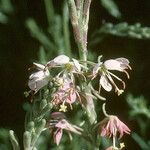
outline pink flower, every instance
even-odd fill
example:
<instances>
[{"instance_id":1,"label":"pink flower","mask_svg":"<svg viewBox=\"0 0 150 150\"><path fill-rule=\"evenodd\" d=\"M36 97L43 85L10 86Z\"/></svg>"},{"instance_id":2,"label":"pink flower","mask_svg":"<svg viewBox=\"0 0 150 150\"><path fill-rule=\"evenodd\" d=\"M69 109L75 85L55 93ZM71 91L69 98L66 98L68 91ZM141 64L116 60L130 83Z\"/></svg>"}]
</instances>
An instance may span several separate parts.
<instances>
[{"instance_id":1,"label":"pink flower","mask_svg":"<svg viewBox=\"0 0 150 150\"><path fill-rule=\"evenodd\" d=\"M67 78L62 78L60 79L62 82L59 87L57 91L56 92L55 94L54 92L53 100L52 100L55 105L57 105L57 104L65 102L66 103L71 104L75 102L77 97L76 95L76 91L72 82L71 79Z\"/></svg>"},{"instance_id":2,"label":"pink flower","mask_svg":"<svg viewBox=\"0 0 150 150\"><path fill-rule=\"evenodd\" d=\"M130 65L129 67L129 63L128 59L124 58L116 58L118 59L113 59L107 60L103 63L101 62L97 63L93 69L93 75L92 75L94 79L99 73L100 77L99 83L100 87L102 86L105 90L109 92L110 91L112 90L112 84L115 88L115 91L118 95L122 94L122 93L125 88L125 82L117 76L109 71L110 70L114 70L122 72L124 72L127 76L129 79L129 75L127 71L125 70L127 69L131 69ZM119 89L117 85L115 83L112 77L113 77L118 80L122 82L123 86L123 89Z\"/></svg>"},{"instance_id":3,"label":"pink flower","mask_svg":"<svg viewBox=\"0 0 150 150\"><path fill-rule=\"evenodd\" d=\"M81 135L83 130L80 128L72 124L67 121L65 115L63 113L59 112L54 112L56 113L52 113L51 117L52 117L48 125L49 127L49 129L57 128L56 129L53 135L54 140L54 144L55 142L58 146L60 142L63 134L63 130L67 130L66 131L75 133L80 135L80 133Z\"/></svg>"},{"instance_id":4,"label":"pink flower","mask_svg":"<svg viewBox=\"0 0 150 150\"><path fill-rule=\"evenodd\" d=\"M115 136L116 138L117 132L120 134L119 138L120 138L125 134L123 133L130 134L131 131L130 130L123 122L119 120L117 116L110 115L110 116L106 118L99 123L100 131L100 135L105 137L109 137L110 138L111 136Z\"/></svg>"}]
</instances>

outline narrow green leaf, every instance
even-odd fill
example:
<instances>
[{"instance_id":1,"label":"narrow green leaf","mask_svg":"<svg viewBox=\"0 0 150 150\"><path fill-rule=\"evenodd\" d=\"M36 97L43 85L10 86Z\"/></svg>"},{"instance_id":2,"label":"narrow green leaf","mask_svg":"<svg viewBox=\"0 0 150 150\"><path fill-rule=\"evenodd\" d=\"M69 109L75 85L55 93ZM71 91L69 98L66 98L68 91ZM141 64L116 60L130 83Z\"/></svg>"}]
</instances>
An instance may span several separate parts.
<instances>
[{"instance_id":1,"label":"narrow green leaf","mask_svg":"<svg viewBox=\"0 0 150 150\"><path fill-rule=\"evenodd\" d=\"M133 132L132 137L136 142L136 143L140 144L139 145L142 149L143 150L149 150L149 148L148 144L145 143L145 142L138 134L134 133Z\"/></svg>"},{"instance_id":2,"label":"narrow green leaf","mask_svg":"<svg viewBox=\"0 0 150 150\"><path fill-rule=\"evenodd\" d=\"M46 53L43 47L41 46L39 50L39 62L42 62L40 63L45 64L47 61L46 57L47 59L46 54Z\"/></svg>"},{"instance_id":3,"label":"narrow green leaf","mask_svg":"<svg viewBox=\"0 0 150 150\"><path fill-rule=\"evenodd\" d=\"M115 0L101 0L101 3L104 8L108 10L107 11L114 17L119 18L121 17L121 14L118 7L114 1Z\"/></svg>"},{"instance_id":4,"label":"narrow green leaf","mask_svg":"<svg viewBox=\"0 0 150 150\"><path fill-rule=\"evenodd\" d=\"M48 49L54 50L52 49L54 49L54 45L53 44L49 39L44 33L45 32L42 32L34 20L30 18L31 19L27 19L26 21L26 25L27 27L30 31L32 36L34 37L42 44Z\"/></svg>"}]
</instances>

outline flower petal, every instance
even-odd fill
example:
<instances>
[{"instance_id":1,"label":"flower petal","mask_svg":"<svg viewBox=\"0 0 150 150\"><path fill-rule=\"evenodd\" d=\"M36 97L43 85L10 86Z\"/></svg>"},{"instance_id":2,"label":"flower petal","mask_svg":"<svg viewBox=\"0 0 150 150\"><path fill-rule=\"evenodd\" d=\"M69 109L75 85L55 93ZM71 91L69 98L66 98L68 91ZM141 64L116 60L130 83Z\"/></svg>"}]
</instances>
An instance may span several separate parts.
<instances>
[{"instance_id":1,"label":"flower petal","mask_svg":"<svg viewBox=\"0 0 150 150\"><path fill-rule=\"evenodd\" d=\"M70 92L66 100L67 103L71 104L75 102L76 100L76 95L75 91L70 91Z\"/></svg>"},{"instance_id":2,"label":"flower petal","mask_svg":"<svg viewBox=\"0 0 150 150\"><path fill-rule=\"evenodd\" d=\"M127 68L131 69L131 67L129 65L129 60L128 59L121 57L123 58L118 58L114 60L118 60L116 61L120 62L120 65L123 70L125 69L129 69Z\"/></svg>"},{"instance_id":3,"label":"flower petal","mask_svg":"<svg viewBox=\"0 0 150 150\"><path fill-rule=\"evenodd\" d=\"M54 133L54 138L53 136L54 140L54 144L55 142L58 146L62 137L63 131L62 129L58 128Z\"/></svg>"},{"instance_id":4,"label":"flower petal","mask_svg":"<svg viewBox=\"0 0 150 150\"><path fill-rule=\"evenodd\" d=\"M111 60L108 60L104 62L104 66L109 70L114 70L123 71L123 68L121 66L121 62L118 61L113 59L109 59Z\"/></svg>"},{"instance_id":5,"label":"flower petal","mask_svg":"<svg viewBox=\"0 0 150 150\"><path fill-rule=\"evenodd\" d=\"M45 66L41 64L36 63L32 63L37 67L38 70L44 70Z\"/></svg>"},{"instance_id":6,"label":"flower petal","mask_svg":"<svg viewBox=\"0 0 150 150\"><path fill-rule=\"evenodd\" d=\"M53 60L55 64L62 65L68 63L70 59L69 58L68 56L64 55L60 55L55 58Z\"/></svg>"},{"instance_id":7,"label":"flower petal","mask_svg":"<svg viewBox=\"0 0 150 150\"><path fill-rule=\"evenodd\" d=\"M81 70L81 64L80 66L79 61L73 58L72 58L74 65L76 69L74 70L77 70L79 73Z\"/></svg>"},{"instance_id":8,"label":"flower petal","mask_svg":"<svg viewBox=\"0 0 150 150\"><path fill-rule=\"evenodd\" d=\"M28 83L29 88L34 91L36 91L36 92L47 84L48 84L49 78L48 80L49 73L48 69L47 71L39 71L30 75Z\"/></svg>"},{"instance_id":9,"label":"flower petal","mask_svg":"<svg viewBox=\"0 0 150 150\"><path fill-rule=\"evenodd\" d=\"M81 134L81 128L78 127L73 125L74 124L70 124L66 119L62 119L62 120L58 122L55 126L55 127L67 130L68 131L78 134Z\"/></svg>"},{"instance_id":10,"label":"flower petal","mask_svg":"<svg viewBox=\"0 0 150 150\"><path fill-rule=\"evenodd\" d=\"M63 65L68 63L70 59L68 56L64 55L60 55L56 57L52 60L47 63L46 66L54 67L55 66Z\"/></svg>"},{"instance_id":11,"label":"flower petal","mask_svg":"<svg viewBox=\"0 0 150 150\"><path fill-rule=\"evenodd\" d=\"M94 66L93 71L93 76L97 76L96 75L98 72L99 68L101 64L99 63L98 63Z\"/></svg>"},{"instance_id":12,"label":"flower petal","mask_svg":"<svg viewBox=\"0 0 150 150\"><path fill-rule=\"evenodd\" d=\"M105 75L102 75L100 79L100 84L107 92L108 90L108 92L112 90L112 86L109 82Z\"/></svg>"}]
</instances>

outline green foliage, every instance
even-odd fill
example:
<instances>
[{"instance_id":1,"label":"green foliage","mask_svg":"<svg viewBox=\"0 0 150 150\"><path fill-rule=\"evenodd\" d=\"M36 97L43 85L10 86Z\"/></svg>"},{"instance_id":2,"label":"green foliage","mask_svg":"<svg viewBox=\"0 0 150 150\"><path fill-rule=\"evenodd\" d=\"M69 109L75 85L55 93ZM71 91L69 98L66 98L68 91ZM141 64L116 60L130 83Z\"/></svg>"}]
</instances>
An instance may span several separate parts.
<instances>
[{"instance_id":1,"label":"green foliage","mask_svg":"<svg viewBox=\"0 0 150 150\"><path fill-rule=\"evenodd\" d=\"M140 23L137 23L133 25L130 25L126 22L122 22L124 23L115 24L117 25L110 23L105 23L102 27L101 25L100 29L94 32L91 37L90 46L94 45L100 42L102 42L102 40L106 37L110 35L121 37L137 39L150 39L150 27L142 27Z\"/></svg>"},{"instance_id":2,"label":"green foliage","mask_svg":"<svg viewBox=\"0 0 150 150\"><path fill-rule=\"evenodd\" d=\"M53 8L53 4L51 0L45 0L45 4L47 16L48 24L47 32L45 32L46 30L43 31L41 27L39 27L34 19L30 18L26 20L26 26L29 30L31 34L34 38L38 40L43 47L39 49L39 55L41 58L44 63L46 59L48 62L47 58L48 57L49 59L51 55L64 54L64 52L69 56L71 56L70 36L69 29L69 19L68 10L66 2L65 1L62 10L62 16L58 14L55 13ZM45 52L44 53L44 48L47 51ZM45 57L46 55L47 57Z\"/></svg>"},{"instance_id":3,"label":"green foliage","mask_svg":"<svg viewBox=\"0 0 150 150\"><path fill-rule=\"evenodd\" d=\"M140 23L137 23L133 25L129 25L128 23L124 22L125 23L120 23L115 25L111 23L107 23L103 25L99 31L99 33L109 34L122 37L126 37L140 39L150 39L150 27L142 27Z\"/></svg>"},{"instance_id":4,"label":"green foliage","mask_svg":"<svg viewBox=\"0 0 150 150\"><path fill-rule=\"evenodd\" d=\"M140 97L134 98L130 93L127 97L127 101L131 109L129 113L132 118L136 117L138 115L145 115L149 120L150 118L150 108L148 108L147 103L147 102L143 96L138 96Z\"/></svg>"},{"instance_id":5,"label":"green foliage","mask_svg":"<svg viewBox=\"0 0 150 150\"><path fill-rule=\"evenodd\" d=\"M0 23L5 24L9 22L9 15L13 13L14 11L13 4L12 6L11 0L0 0Z\"/></svg>"},{"instance_id":6,"label":"green foliage","mask_svg":"<svg viewBox=\"0 0 150 150\"><path fill-rule=\"evenodd\" d=\"M107 11L114 17L119 18L121 17L121 14L117 5L114 0L101 0L101 3L104 8L108 10Z\"/></svg>"},{"instance_id":7,"label":"green foliage","mask_svg":"<svg viewBox=\"0 0 150 150\"><path fill-rule=\"evenodd\" d=\"M150 146L149 143L150 145L150 140L144 139L145 135L147 132L149 128L150 123L149 118L150 120L150 108L148 108L147 102L145 98L142 96L138 96L140 97L134 98L130 93L127 97L127 101L130 108L129 115L130 119L132 119L136 121L137 121L138 124L140 128L141 133L140 131L140 134L144 137L142 137L136 133L132 133L132 137L136 142L137 143L138 143L142 150L148 150Z\"/></svg>"},{"instance_id":8,"label":"green foliage","mask_svg":"<svg viewBox=\"0 0 150 150\"><path fill-rule=\"evenodd\" d=\"M11 150L12 148L10 141L10 139L9 130L2 128L0 128L0 149L3 150Z\"/></svg>"},{"instance_id":9,"label":"green foliage","mask_svg":"<svg viewBox=\"0 0 150 150\"><path fill-rule=\"evenodd\" d=\"M32 36L34 37L43 45L48 49L54 50L52 49L54 49L54 45L53 44L45 34L39 27L35 21L33 20L35 19L31 19L31 18L27 20L26 21L26 25L27 27L30 31Z\"/></svg>"},{"instance_id":10,"label":"green foliage","mask_svg":"<svg viewBox=\"0 0 150 150\"><path fill-rule=\"evenodd\" d=\"M136 133L132 133L132 138L137 142L141 149L142 150L149 150L150 144L150 140L146 143L142 137L141 137Z\"/></svg>"}]
</instances>

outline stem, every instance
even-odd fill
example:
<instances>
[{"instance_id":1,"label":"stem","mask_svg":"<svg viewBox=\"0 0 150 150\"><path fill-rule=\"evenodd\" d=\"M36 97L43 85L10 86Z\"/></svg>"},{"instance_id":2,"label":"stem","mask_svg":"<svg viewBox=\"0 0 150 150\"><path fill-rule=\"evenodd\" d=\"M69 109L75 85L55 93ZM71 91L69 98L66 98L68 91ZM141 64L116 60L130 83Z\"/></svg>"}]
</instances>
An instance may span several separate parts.
<instances>
[{"instance_id":1,"label":"stem","mask_svg":"<svg viewBox=\"0 0 150 150\"><path fill-rule=\"evenodd\" d=\"M113 147L115 148L116 147L115 144L115 136L113 136Z\"/></svg>"},{"instance_id":2,"label":"stem","mask_svg":"<svg viewBox=\"0 0 150 150\"><path fill-rule=\"evenodd\" d=\"M70 17L73 29L75 40L78 46L80 58L84 61L87 61L87 38L88 28L89 16L89 12L91 1L91 0L84 1L84 4L82 0L81 1L77 0L76 1L76 5L74 1L75 0L67 0L70 14ZM83 10L82 7L82 3L83 5ZM82 17L83 15L83 19ZM86 66L86 63L85 64Z\"/></svg>"},{"instance_id":3,"label":"stem","mask_svg":"<svg viewBox=\"0 0 150 150\"><path fill-rule=\"evenodd\" d=\"M113 128L113 148L116 149L116 132L117 132L116 128Z\"/></svg>"},{"instance_id":4,"label":"stem","mask_svg":"<svg viewBox=\"0 0 150 150\"><path fill-rule=\"evenodd\" d=\"M105 102L102 106L102 110L105 116L107 117L111 116L107 114L105 106L106 106L106 104Z\"/></svg>"}]
</instances>

